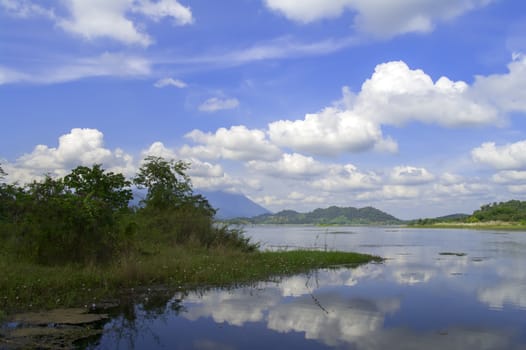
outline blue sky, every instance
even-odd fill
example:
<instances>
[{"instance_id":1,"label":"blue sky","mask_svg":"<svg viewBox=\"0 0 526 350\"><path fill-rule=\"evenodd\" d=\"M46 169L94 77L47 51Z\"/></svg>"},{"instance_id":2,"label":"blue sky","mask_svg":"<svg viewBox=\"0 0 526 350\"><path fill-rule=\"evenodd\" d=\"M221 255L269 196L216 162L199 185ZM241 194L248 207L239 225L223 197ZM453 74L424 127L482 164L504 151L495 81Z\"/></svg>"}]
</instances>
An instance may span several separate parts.
<instances>
[{"instance_id":1,"label":"blue sky","mask_svg":"<svg viewBox=\"0 0 526 350\"><path fill-rule=\"evenodd\" d=\"M289 208L301 211L332 205L361 207L371 205L405 219L471 211L488 202L526 198L526 2L513 0L333 0L222 0L60 0L52 1L0 0L0 110L1 116L0 161L10 181L27 182L49 173L60 177L79 164L102 163L106 169L133 176L143 157L149 154L190 161L194 188L210 190L225 190L243 194L273 211Z\"/></svg>"}]
</instances>

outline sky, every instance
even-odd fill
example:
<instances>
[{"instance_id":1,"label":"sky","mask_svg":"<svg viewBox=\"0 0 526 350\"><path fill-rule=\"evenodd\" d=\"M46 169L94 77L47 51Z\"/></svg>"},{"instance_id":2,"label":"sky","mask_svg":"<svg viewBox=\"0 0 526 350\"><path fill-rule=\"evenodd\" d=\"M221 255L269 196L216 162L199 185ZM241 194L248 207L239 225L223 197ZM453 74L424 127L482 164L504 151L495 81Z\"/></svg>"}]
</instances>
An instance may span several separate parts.
<instances>
[{"instance_id":1,"label":"sky","mask_svg":"<svg viewBox=\"0 0 526 350\"><path fill-rule=\"evenodd\" d=\"M0 0L0 165L8 175L3 181L25 184L45 175L63 176L78 165L102 164L105 169L132 177L147 154L191 162L190 174L195 190L220 190L242 194L272 211L291 209L302 211L331 206L376 207L403 219L471 212L484 204L515 199L526 200L526 2L517 0L153 0Z\"/></svg>"}]
</instances>

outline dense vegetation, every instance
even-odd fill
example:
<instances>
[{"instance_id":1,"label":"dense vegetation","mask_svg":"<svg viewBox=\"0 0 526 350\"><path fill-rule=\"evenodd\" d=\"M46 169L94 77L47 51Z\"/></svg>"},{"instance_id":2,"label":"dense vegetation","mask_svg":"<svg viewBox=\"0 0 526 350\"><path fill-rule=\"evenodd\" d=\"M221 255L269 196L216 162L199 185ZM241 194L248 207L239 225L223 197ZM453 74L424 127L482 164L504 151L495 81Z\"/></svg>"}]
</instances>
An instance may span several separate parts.
<instances>
[{"instance_id":1,"label":"dense vegetation","mask_svg":"<svg viewBox=\"0 0 526 350\"><path fill-rule=\"evenodd\" d=\"M474 211L471 215L461 214L455 214L447 216L435 218L430 218L420 219L409 222L409 225L424 226L458 225L460 226L464 225L481 226L487 225L506 226L522 226L526 224L526 201L511 200L504 202L495 202L490 204L482 205L480 209Z\"/></svg>"},{"instance_id":2,"label":"dense vegetation","mask_svg":"<svg viewBox=\"0 0 526 350\"><path fill-rule=\"evenodd\" d=\"M483 205L479 210L474 211L472 215L468 219L468 221L473 222L501 221L516 222L526 221L526 202L517 200L509 200L511 201Z\"/></svg>"},{"instance_id":3,"label":"dense vegetation","mask_svg":"<svg viewBox=\"0 0 526 350\"><path fill-rule=\"evenodd\" d=\"M145 245L166 244L170 245L192 243L205 247L224 245L247 251L255 250L256 246L248 242L239 231L213 225L215 211L203 196L194 194L190 180L186 174L188 163L169 161L156 157L147 157L137 175L129 182L123 175L105 171L99 164L89 167L79 166L62 178L54 178L47 176L42 180L23 185L0 183L0 239L2 254L30 262L49 265L69 263L92 264L105 263L133 253ZM146 190L146 196L138 207L130 208L128 204L132 198L131 183ZM2 170L1 177L6 176Z\"/></svg>"},{"instance_id":4,"label":"dense vegetation","mask_svg":"<svg viewBox=\"0 0 526 350\"><path fill-rule=\"evenodd\" d=\"M372 207L357 208L351 207L340 207L333 206L323 209L319 208L307 213L301 213L291 210L286 210L273 214L260 215L250 219L245 219L247 222L255 224L303 224L326 225L355 225L378 224L399 224L402 222L393 216Z\"/></svg>"},{"instance_id":5,"label":"dense vegetation","mask_svg":"<svg viewBox=\"0 0 526 350\"><path fill-rule=\"evenodd\" d=\"M339 264L362 263L380 258L353 253L304 251L290 252L262 252L238 230L214 222L215 210L203 196L193 192L190 179L186 174L189 164L182 162L169 161L158 157L147 157L135 177L128 181L123 175L105 171L99 164L89 167L79 166L62 178L46 178L23 186L4 183L5 173L0 169L0 321L8 314L19 310L88 305L138 287L161 284L173 288L203 285L222 285L252 281ZM135 207L128 206L133 196L132 185L145 190L145 198Z\"/></svg>"}]
</instances>

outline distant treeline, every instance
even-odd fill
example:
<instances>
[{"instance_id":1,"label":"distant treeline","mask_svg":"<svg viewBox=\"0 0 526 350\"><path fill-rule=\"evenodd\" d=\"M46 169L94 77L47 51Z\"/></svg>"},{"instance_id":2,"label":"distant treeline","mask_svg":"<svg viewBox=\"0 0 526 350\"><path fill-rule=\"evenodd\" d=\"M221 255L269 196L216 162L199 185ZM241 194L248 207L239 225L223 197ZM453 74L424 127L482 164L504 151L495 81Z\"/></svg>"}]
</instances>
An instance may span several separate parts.
<instances>
[{"instance_id":1,"label":"distant treeline","mask_svg":"<svg viewBox=\"0 0 526 350\"><path fill-rule=\"evenodd\" d=\"M455 214L447 216L434 218L427 218L415 220L408 223L411 225L429 225L443 223L466 223L489 222L497 221L501 222L520 223L526 223L526 201L511 200L504 202L498 202L482 205L480 209L474 211L471 215L465 214Z\"/></svg>"},{"instance_id":2,"label":"distant treeline","mask_svg":"<svg viewBox=\"0 0 526 350\"><path fill-rule=\"evenodd\" d=\"M391 215L372 207L357 208L351 207L342 207L333 206L323 209L319 208L307 213L301 213L291 210L287 210L281 211L275 214L267 214L261 215L251 218L238 219L233 221L245 223L258 224L297 224L320 225L356 225L379 224L400 224L402 221Z\"/></svg>"},{"instance_id":3,"label":"distant treeline","mask_svg":"<svg viewBox=\"0 0 526 350\"><path fill-rule=\"evenodd\" d=\"M190 179L187 175L188 163L171 161L158 157L148 156L134 178L129 180L122 174L105 171L99 163L90 167L78 166L63 178L53 178L48 175L42 180L23 185L3 183L6 174L0 167L0 254L10 254L20 259L43 264L54 264L73 263L87 264L108 262L128 254L140 252L143 246L155 244L173 245L192 244L205 247L222 246L247 251L257 248L237 230L214 224L215 211L204 196L194 194ZM133 198L132 185L146 190L145 197L138 206L130 207L129 203Z\"/></svg>"}]
</instances>

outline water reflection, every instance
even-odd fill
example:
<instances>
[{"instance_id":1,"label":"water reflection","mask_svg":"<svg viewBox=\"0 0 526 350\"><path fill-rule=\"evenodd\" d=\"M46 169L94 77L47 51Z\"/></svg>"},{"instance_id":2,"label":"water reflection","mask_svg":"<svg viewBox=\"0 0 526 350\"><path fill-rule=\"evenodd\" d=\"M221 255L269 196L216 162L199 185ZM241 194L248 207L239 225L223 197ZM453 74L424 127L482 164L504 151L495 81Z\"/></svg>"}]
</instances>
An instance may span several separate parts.
<instances>
[{"instance_id":1,"label":"water reflection","mask_svg":"<svg viewBox=\"0 0 526 350\"><path fill-rule=\"evenodd\" d=\"M344 234L339 230L334 239L341 249L357 250L360 246L368 252L389 258L383 263L363 265L355 268L326 269L235 289L214 289L162 295L147 294L129 309L123 311L106 326L105 334L93 348L109 349L148 348L162 347L188 349L298 348L311 349L337 348L366 349L526 349L526 270L522 269L526 261L526 235L514 235L450 230L427 232L392 231L352 228L352 234ZM302 245L310 245L321 234L313 228L306 231L297 229L281 241L274 239L274 232L264 234L268 244L289 243L295 239Z\"/></svg>"}]
</instances>

